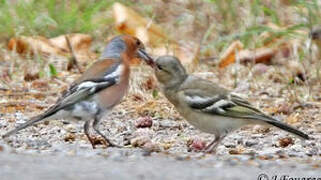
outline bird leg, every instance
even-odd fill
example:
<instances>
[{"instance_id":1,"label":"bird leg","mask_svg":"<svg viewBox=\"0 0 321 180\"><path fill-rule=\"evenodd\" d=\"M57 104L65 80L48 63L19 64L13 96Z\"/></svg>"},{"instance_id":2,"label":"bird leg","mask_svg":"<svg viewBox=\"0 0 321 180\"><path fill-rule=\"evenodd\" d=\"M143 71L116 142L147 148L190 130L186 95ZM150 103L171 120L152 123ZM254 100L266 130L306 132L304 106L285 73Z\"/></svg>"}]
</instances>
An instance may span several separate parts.
<instances>
[{"instance_id":1,"label":"bird leg","mask_svg":"<svg viewBox=\"0 0 321 180\"><path fill-rule=\"evenodd\" d=\"M108 142L108 146L112 147L116 147L120 148L123 146L117 145L113 143L104 135L99 131L98 127L99 121L97 117L95 117L93 124L93 129L104 139L107 144Z\"/></svg>"},{"instance_id":2,"label":"bird leg","mask_svg":"<svg viewBox=\"0 0 321 180\"><path fill-rule=\"evenodd\" d=\"M94 150L96 148L95 145L95 144L94 140L90 137L89 132L89 122L91 121L86 121L84 125L84 132L91 144Z\"/></svg>"},{"instance_id":3,"label":"bird leg","mask_svg":"<svg viewBox=\"0 0 321 180\"><path fill-rule=\"evenodd\" d=\"M217 138L219 137L215 135L214 140L212 141L205 147L204 152L209 153L211 152L213 148L211 147L215 144L216 145L219 138Z\"/></svg>"},{"instance_id":4,"label":"bird leg","mask_svg":"<svg viewBox=\"0 0 321 180\"><path fill-rule=\"evenodd\" d=\"M215 136L214 140L209 144L205 147L205 152L208 153L214 153L214 154L216 153L216 149L217 147L220 143L226 136L227 135L223 135L221 136Z\"/></svg>"}]
</instances>

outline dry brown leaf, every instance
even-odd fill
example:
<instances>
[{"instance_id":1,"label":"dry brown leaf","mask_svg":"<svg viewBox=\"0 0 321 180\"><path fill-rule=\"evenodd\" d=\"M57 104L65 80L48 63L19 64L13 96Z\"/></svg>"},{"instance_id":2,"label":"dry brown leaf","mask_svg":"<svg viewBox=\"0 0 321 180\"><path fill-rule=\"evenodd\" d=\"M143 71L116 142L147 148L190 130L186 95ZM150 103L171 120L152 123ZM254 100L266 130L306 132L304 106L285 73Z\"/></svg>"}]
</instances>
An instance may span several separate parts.
<instances>
[{"instance_id":1,"label":"dry brown leaf","mask_svg":"<svg viewBox=\"0 0 321 180\"><path fill-rule=\"evenodd\" d=\"M145 43L151 45L149 46L158 47L160 43L164 44L170 41L161 28L150 20L147 19L143 17L130 8L127 7L120 3L115 3L113 6L113 11L117 30L122 33L129 34L136 36Z\"/></svg>"},{"instance_id":2,"label":"dry brown leaf","mask_svg":"<svg viewBox=\"0 0 321 180\"><path fill-rule=\"evenodd\" d=\"M276 56L280 54L284 57L289 57L290 47L286 45L282 45L282 46L275 48L265 48L267 47L260 48L253 50L242 50L238 52L238 57L241 63L252 62L257 63L261 63L270 64L272 59ZM235 58L236 58L235 50L237 49L236 45L232 44L223 55L220 61L219 66L221 68L223 68L235 62Z\"/></svg>"},{"instance_id":3,"label":"dry brown leaf","mask_svg":"<svg viewBox=\"0 0 321 180\"><path fill-rule=\"evenodd\" d=\"M222 68L223 68L235 62L236 53L243 49L243 44L239 41L234 41L226 50L223 54L220 59L219 67Z\"/></svg>"},{"instance_id":4,"label":"dry brown leaf","mask_svg":"<svg viewBox=\"0 0 321 180\"><path fill-rule=\"evenodd\" d=\"M116 24L116 28L119 32L132 35L138 37L145 44L149 46L153 47L153 51L151 53L156 56L167 55L174 55L178 57L184 65L191 65L191 67L195 67L198 62L197 54L199 53L199 46L183 46L178 43L173 39L168 36L162 29L161 27L154 23L150 20L143 17L134 11L134 10L127 7L120 3L115 3L113 6L113 12Z\"/></svg>"},{"instance_id":5,"label":"dry brown leaf","mask_svg":"<svg viewBox=\"0 0 321 180\"><path fill-rule=\"evenodd\" d=\"M61 35L50 39L50 42L56 46L62 49L69 51L69 49L66 41L65 36L69 36L68 37L70 41L71 45L76 52L82 53L86 52L90 48L92 41L92 37L89 35L85 34L75 33L76 34Z\"/></svg>"},{"instance_id":6,"label":"dry brown leaf","mask_svg":"<svg viewBox=\"0 0 321 180\"><path fill-rule=\"evenodd\" d=\"M57 37L49 39L39 36L33 36L29 37L25 36L16 37L11 39L8 44L8 49L12 51L16 51L18 53L23 55L28 54L32 55L37 54L41 54L47 56L62 56L66 57L70 56L70 52L65 38L66 35L62 35ZM95 59L97 55L89 50L91 45L92 39L89 35L83 34L70 34L66 36L68 36L70 40L72 46L78 59L81 61L87 61L91 59Z\"/></svg>"},{"instance_id":7,"label":"dry brown leaf","mask_svg":"<svg viewBox=\"0 0 321 180\"><path fill-rule=\"evenodd\" d=\"M32 55L40 53L46 55L52 55L67 56L68 54L67 50L58 47L54 45L51 41L44 37L38 36L29 37L25 36L19 36L21 37L11 38L8 44L8 49L13 51L14 49L17 53L22 54L30 54Z\"/></svg>"},{"instance_id":8,"label":"dry brown leaf","mask_svg":"<svg viewBox=\"0 0 321 180\"><path fill-rule=\"evenodd\" d=\"M236 59L236 52L241 64L242 63L250 62L257 63L261 63L270 64L272 59L279 56L285 57L289 57L291 52L291 47L295 44L299 44L298 40L294 40L290 41L282 39L282 37L273 34L273 32L263 32L258 38L264 43L262 47L254 49L243 49L243 44L239 41L234 41L227 49L223 54L220 59L219 68L223 68L233 63L235 63ZM274 24L270 23L265 25L276 31L281 31L286 29L286 27L280 27ZM305 34L306 33L298 30L297 29L297 33Z\"/></svg>"}]
</instances>

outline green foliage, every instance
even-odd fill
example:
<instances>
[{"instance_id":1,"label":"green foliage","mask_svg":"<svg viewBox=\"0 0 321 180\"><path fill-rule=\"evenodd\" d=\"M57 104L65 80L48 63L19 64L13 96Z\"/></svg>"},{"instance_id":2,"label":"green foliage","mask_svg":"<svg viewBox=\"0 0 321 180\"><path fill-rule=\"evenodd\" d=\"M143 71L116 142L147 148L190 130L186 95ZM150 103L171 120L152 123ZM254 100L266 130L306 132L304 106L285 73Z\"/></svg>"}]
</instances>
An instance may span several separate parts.
<instances>
[{"instance_id":1,"label":"green foliage","mask_svg":"<svg viewBox=\"0 0 321 180\"><path fill-rule=\"evenodd\" d=\"M155 88L152 92L152 94L153 98L157 98L158 96L158 92Z\"/></svg>"},{"instance_id":2,"label":"green foliage","mask_svg":"<svg viewBox=\"0 0 321 180\"><path fill-rule=\"evenodd\" d=\"M108 27L106 26L111 23L111 17L107 13L111 5L116 1L112 0L106 0L102 1L98 0L32 0L28 1L20 0L15 1L0 0L0 38L7 38L18 35L42 35L47 37L51 37L66 33L76 32L85 33L91 33L98 28Z\"/></svg>"},{"instance_id":3,"label":"green foliage","mask_svg":"<svg viewBox=\"0 0 321 180\"><path fill-rule=\"evenodd\" d=\"M53 64L49 64L50 76L53 77L57 77L58 74L56 69L54 65Z\"/></svg>"},{"instance_id":4,"label":"green foliage","mask_svg":"<svg viewBox=\"0 0 321 180\"><path fill-rule=\"evenodd\" d=\"M289 18L285 17L284 10L280 10L280 1L274 0L269 1L253 0L252 1L246 0L235 1L231 0L224 1L222 0L203 0L212 3L214 9L221 18L213 23L208 29L204 36L203 43L206 46L202 48L202 52L206 52L209 48L220 52L224 49L229 46L231 42L239 39L245 46L245 48L255 48L276 37L281 37L291 39L302 35L296 33L296 30L301 29L311 29L312 26L316 24L320 24L321 9L317 0L306 1L304 0L292 0L288 6L295 7L297 15L302 19L292 20L292 22L288 22ZM264 22L271 22L281 27L288 26L283 30L276 31L267 24ZM269 32L273 35L268 39L258 39L259 35L265 32ZM219 36L214 39L209 38L210 34L214 31L218 32Z\"/></svg>"}]
</instances>

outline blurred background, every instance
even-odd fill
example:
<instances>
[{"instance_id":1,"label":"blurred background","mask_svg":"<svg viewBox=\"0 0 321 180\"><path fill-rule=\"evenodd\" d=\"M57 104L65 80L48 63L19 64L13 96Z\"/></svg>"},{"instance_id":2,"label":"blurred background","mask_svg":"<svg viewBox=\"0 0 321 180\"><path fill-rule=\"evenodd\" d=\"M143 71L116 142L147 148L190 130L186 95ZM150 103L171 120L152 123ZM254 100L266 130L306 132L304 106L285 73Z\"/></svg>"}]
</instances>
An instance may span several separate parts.
<instances>
[{"instance_id":1,"label":"blurred background","mask_svg":"<svg viewBox=\"0 0 321 180\"><path fill-rule=\"evenodd\" d=\"M190 0L103 0L0 0L0 131L5 132L18 124L43 111L55 102L60 92L65 88L98 58L108 40L116 35L124 33L136 36L143 41L149 53L155 58L161 55L170 54L178 57L190 73L208 79L240 94L267 113L287 123L297 127L316 139L321 139L321 0L200 0L196 1ZM198 131L183 120L162 94L151 69L137 59L132 61L131 89L125 99L108 118L114 121L104 121L102 130L121 143L133 147L143 147L152 152L169 152L177 155L177 161L193 159L207 165L199 154L187 153L200 151L213 136ZM284 132L272 128L255 126L243 128L227 138L218 149L217 155L257 154L260 160L267 160L299 158L306 163L312 163L313 168L320 168L320 163L304 160L321 158L320 141L314 140L303 143ZM0 147L4 144L18 152L43 153L57 153L100 157L105 151L92 151L79 125L67 124L53 121L41 124L34 128L27 129L11 139L8 143L1 142ZM231 167L229 155L227 159L215 159L215 161L224 161L222 167ZM120 159L125 159L136 151L131 148L126 155L120 155ZM255 160L253 167L275 167L269 165L265 166ZM146 121L150 122L146 128L140 125ZM242 157L238 162L252 161ZM113 158L109 151L105 157ZM311 170L313 175L321 171ZM295 162L292 167L300 169Z\"/></svg>"}]
</instances>

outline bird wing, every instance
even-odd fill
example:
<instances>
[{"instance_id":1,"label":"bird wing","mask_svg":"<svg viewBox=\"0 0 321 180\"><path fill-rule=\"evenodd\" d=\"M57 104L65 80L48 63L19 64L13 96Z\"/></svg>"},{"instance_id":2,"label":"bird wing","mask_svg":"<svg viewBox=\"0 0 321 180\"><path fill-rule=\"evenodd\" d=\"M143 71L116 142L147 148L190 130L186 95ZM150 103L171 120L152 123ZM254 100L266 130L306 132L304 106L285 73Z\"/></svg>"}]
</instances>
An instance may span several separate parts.
<instances>
[{"instance_id":1,"label":"bird wing","mask_svg":"<svg viewBox=\"0 0 321 180\"><path fill-rule=\"evenodd\" d=\"M79 79L75 81L75 83L71 85L69 89L63 92L61 97L57 101L55 105L50 108L44 113L42 114L42 118L48 117L52 115L58 111L64 108L72 105L97 93L102 90L119 83L123 66L120 62L116 62L111 59L104 59L106 60L101 60L95 63L98 69L89 68Z\"/></svg>"},{"instance_id":2,"label":"bird wing","mask_svg":"<svg viewBox=\"0 0 321 180\"><path fill-rule=\"evenodd\" d=\"M247 101L236 95L228 93L225 93L209 95L208 92L204 92L200 89L187 89L183 91L183 98L188 105L194 110L200 111L211 114L216 115L229 117L233 118L256 119L261 119L261 117L266 118L264 113L254 107Z\"/></svg>"},{"instance_id":3,"label":"bird wing","mask_svg":"<svg viewBox=\"0 0 321 180\"><path fill-rule=\"evenodd\" d=\"M51 107L42 114L39 115L32 118L28 121L13 130L10 131L3 135L4 138L16 133L17 132L44 119L51 116L60 110L72 105L85 99L86 99L102 90L112 86L119 83L123 69L123 65L119 62L115 62L115 60L111 59L107 59L103 60L100 60L95 63L97 68L93 68L93 66L86 71L80 78L75 81L73 85L71 85L69 89L63 92L61 97L57 100L56 104Z\"/></svg>"},{"instance_id":4,"label":"bird wing","mask_svg":"<svg viewBox=\"0 0 321 180\"><path fill-rule=\"evenodd\" d=\"M59 99L55 105L50 108L42 114L39 115L32 118L28 121L3 135L3 138L7 137L17 132L46 118L54 114L60 110L72 105L102 90L111 86L116 83L116 81L113 77L112 79L95 79L83 81L82 83L73 86L67 91L63 94L62 98Z\"/></svg>"},{"instance_id":5,"label":"bird wing","mask_svg":"<svg viewBox=\"0 0 321 180\"><path fill-rule=\"evenodd\" d=\"M58 99L55 105L50 108L44 113L40 116L43 118L49 117L60 110L72 105L85 99L100 91L113 85L117 83L115 78L103 79L105 78L99 78L101 79L96 79L86 80L80 83L70 87L68 90L64 92L62 96Z\"/></svg>"},{"instance_id":6,"label":"bird wing","mask_svg":"<svg viewBox=\"0 0 321 180\"><path fill-rule=\"evenodd\" d=\"M277 120L265 114L258 109L252 106L249 102L242 98L232 93L230 93L226 90L222 88L213 88L213 86L204 88L205 87L199 84L198 88L190 89L184 89L179 93L184 102L192 109L196 111L200 111L204 113L215 115L239 119L248 119L262 121L294 134L300 137L305 139L309 139L309 136L293 127Z\"/></svg>"}]
</instances>

